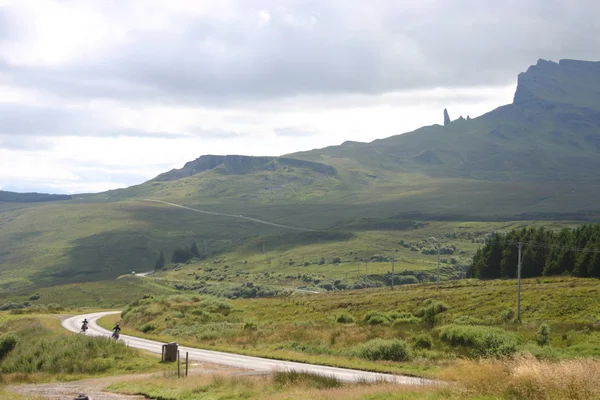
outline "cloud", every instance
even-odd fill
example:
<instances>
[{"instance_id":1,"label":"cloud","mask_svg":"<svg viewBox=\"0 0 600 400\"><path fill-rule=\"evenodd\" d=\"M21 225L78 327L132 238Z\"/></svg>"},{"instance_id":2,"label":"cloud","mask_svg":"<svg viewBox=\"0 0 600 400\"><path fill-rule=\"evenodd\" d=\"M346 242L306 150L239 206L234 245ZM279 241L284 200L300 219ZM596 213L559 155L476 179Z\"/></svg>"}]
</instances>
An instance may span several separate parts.
<instances>
[{"instance_id":1,"label":"cloud","mask_svg":"<svg viewBox=\"0 0 600 400\"><path fill-rule=\"evenodd\" d=\"M31 106L18 104L0 103L0 134L3 138L2 143L11 143L16 144L21 143L25 146L32 141L26 136L41 136L45 137L62 136L101 136L114 137L123 136L177 138L187 135L183 133L177 133L158 131L148 131L115 125L113 121L107 121L107 116L84 108L66 108Z\"/></svg>"},{"instance_id":2,"label":"cloud","mask_svg":"<svg viewBox=\"0 0 600 400\"><path fill-rule=\"evenodd\" d=\"M277 98L300 95L360 93L377 94L408 89L503 84L514 82L516 74L540 58L595 58L600 50L600 32L593 16L600 14L600 3L594 0L580 0L575 8L569 0L541 0L490 2L463 0L451 2L432 0L422 2L389 0L374 1L366 8L362 0L331 0L327 2L288 0L283 2L269 1L230 1L219 9L201 2L198 7L151 2L148 7L140 8L141 2L129 1L122 8L115 3L77 2L74 9L43 1L56 23L46 22L37 27L41 11L20 8L19 3L4 13L14 24L19 24L21 43L38 43L27 51L16 45L5 45L9 68L4 70L17 85L33 85L65 96L147 100L199 102L206 105L219 105L264 98ZM138 12L148 16L148 22L136 16ZM24 14L39 18L17 19Z\"/></svg>"},{"instance_id":3,"label":"cloud","mask_svg":"<svg viewBox=\"0 0 600 400\"><path fill-rule=\"evenodd\" d=\"M298 137L305 137L314 136L318 133L314 130L309 128L300 128L291 126L289 127L274 128L274 131L277 136Z\"/></svg>"},{"instance_id":4,"label":"cloud","mask_svg":"<svg viewBox=\"0 0 600 400\"><path fill-rule=\"evenodd\" d=\"M337 144L347 140L368 141L397 134L442 121L442 109L447 107L452 117L478 115L511 101L518 74L541 58L555 60L563 58L596 59L600 53L599 2L592 0L517 0L495 1L465 0L377 0L366 3L362 0L197 0L0 0L0 185L7 187L47 187L91 191L137 183L206 153L221 154L277 155Z\"/></svg>"}]
</instances>

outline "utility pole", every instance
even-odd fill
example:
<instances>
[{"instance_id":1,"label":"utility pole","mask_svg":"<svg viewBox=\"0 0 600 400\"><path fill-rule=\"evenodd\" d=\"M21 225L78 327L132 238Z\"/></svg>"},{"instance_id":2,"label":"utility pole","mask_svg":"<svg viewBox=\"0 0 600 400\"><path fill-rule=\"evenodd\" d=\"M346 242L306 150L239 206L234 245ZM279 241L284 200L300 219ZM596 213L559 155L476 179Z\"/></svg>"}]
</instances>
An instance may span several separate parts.
<instances>
[{"instance_id":1,"label":"utility pole","mask_svg":"<svg viewBox=\"0 0 600 400\"><path fill-rule=\"evenodd\" d=\"M521 266L521 262L522 244L519 240L518 245L518 285L517 306L517 320L520 321L521 319Z\"/></svg>"},{"instance_id":2,"label":"utility pole","mask_svg":"<svg viewBox=\"0 0 600 400\"><path fill-rule=\"evenodd\" d=\"M396 258L392 257L392 266L391 283L391 290L395 289L394 288L394 281L395 263L395 259Z\"/></svg>"}]
</instances>

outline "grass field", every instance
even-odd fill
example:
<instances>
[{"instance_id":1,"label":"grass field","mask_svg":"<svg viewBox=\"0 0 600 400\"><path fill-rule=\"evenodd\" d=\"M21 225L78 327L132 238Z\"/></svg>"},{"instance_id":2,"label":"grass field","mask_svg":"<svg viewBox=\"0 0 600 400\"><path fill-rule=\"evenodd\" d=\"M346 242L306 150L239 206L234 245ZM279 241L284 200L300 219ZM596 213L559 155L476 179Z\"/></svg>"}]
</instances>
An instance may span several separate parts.
<instances>
[{"instance_id":1,"label":"grass field","mask_svg":"<svg viewBox=\"0 0 600 400\"><path fill-rule=\"evenodd\" d=\"M133 269L139 272L153 268L155 260L143 261L148 265L141 269L129 268L122 263L117 269L71 275L67 280L100 280L93 282L75 282L66 284L40 285L0 290L0 305L9 302L39 304L57 303L66 306L92 306L115 307L122 306L145 294L169 294L179 289L185 291L201 289L213 294L235 297L248 295L244 287L250 284L263 288L262 293L296 289L319 291L387 285L391 282L388 275L392 270L392 257L395 261L396 284L433 280L437 270L434 237L441 242L441 247L452 251L441 256L441 280L461 278L473 254L487 235L493 231L506 231L524 226L547 226L553 228L576 226L576 222L548 222L524 221L502 222L424 222L401 219L363 219L344 223L339 230L320 232L292 232L249 237L242 241L232 240L219 242L225 246L220 253L211 255L211 247L220 243L181 230L185 220L194 216L180 209L151 205L148 216L165 211L174 212L160 218L171 219L174 231L160 233L169 236L173 247L190 245L195 240L203 253L205 244L209 254L207 259L179 265L173 265L144 279L128 276L115 280L107 278L122 271L130 276ZM88 249L95 249L97 259L104 259L113 253L102 254L101 249L110 246L122 257L134 258L137 251L149 251L150 246L141 242L138 247L129 247L139 236L117 236L121 241L102 242L102 237L97 237L97 243ZM71 266L82 273L95 267L82 259L76 258ZM37 266L32 266L17 272L23 280ZM38 260L45 262L56 255L51 252ZM136 209L139 204L131 203L122 210ZM167 262L171 255L166 247ZM32 295L38 298L31 302ZM231 226L222 229L235 229Z\"/></svg>"},{"instance_id":2,"label":"grass field","mask_svg":"<svg viewBox=\"0 0 600 400\"><path fill-rule=\"evenodd\" d=\"M152 280L134 276L123 276L118 279L106 281L74 283L40 288L35 290L27 289L0 292L0 304L13 303L21 304L26 303L33 305L44 305L53 304L65 307L83 307L104 308L119 307L146 294L162 295L176 293L174 289L158 284Z\"/></svg>"},{"instance_id":3,"label":"grass field","mask_svg":"<svg viewBox=\"0 0 600 400\"><path fill-rule=\"evenodd\" d=\"M444 283L439 291L431 284L411 285L396 289L373 289L337 292L315 295L295 295L281 298L249 299L230 301L197 295L162 297L137 301L123 312L124 332L165 341L174 339L183 344L246 354L348 367L431 376L436 375L458 357L477 357L483 354L508 354L531 353L543 359L553 360L586 357L600 357L600 295L600 281L592 279L553 278L524 280L522 287L522 323L515 323L516 286L514 281L479 281L467 280ZM371 357L364 344L373 340L400 341L406 353L391 359ZM548 324L547 342L539 342L537 334L543 324ZM437 304L445 305L431 316L426 309ZM114 316L100 322L107 326L114 322ZM485 338L490 331L494 342L488 343Z\"/></svg>"},{"instance_id":4,"label":"grass field","mask_svg":"<svg viewBox=\"0 0 600 400\"><path fill-rule=\"evenodd\" d=\"M488 234L494 231L507 231L526 226L545 226L552 228L575 226L573 222L537 222L533 221L513 222L422 222L401 220L366 220L355 222L351 227L355 231L305 232L284 234L253 238L225 253L210 257L206 260L171 266L152 275L153 279L189 287L206 287L223 285L227 283L244 284L248 282L273 287L323 291L332 288L357 288L372 285L390 285L388 274L392 272L392 258L394 262L396 284L430 281L437 273L437 259L435 239L439 240L443 249L441 257L441 280L461 278L470 264L472 256ZM386 224L401 229L371 230Z\"/></svg>"},{"instance_id":5,"label":"grass field","mask_svg":"<svg viewBox=\"0 0 600 400\"><path fill-rule=\"evenodd\" d=\"M447 383L447 387L416 387L385 384L346 384L331 378L291 372L280 372L268 377L244 377L193 375L184 379L170 378L147 379L111 385L107 390L129 394L142 394L150 398L159 398L168 400L209 399L256 399L275 400L294 399L403 400L461 400L504 399L508 400L595 399L600 395L600 362L596 360L564 361L554 363L539 361L529 357L520 357L513 360L501 361L458 361L452 370L448 370L443 376Z\"/></svg>"},{"instance_id":6,"label":"grass field","mask_svg":"<svg viewBox=\"0 0 600 400\"><path fill-rule=\"evenodd\" d=\"M0 394L4 394L4 385L12 383L32 383L54 381L72 381L94 377L157 371L162 371L166 369L157 356L126 347L123 343L118 343L109 339L97 338L69 333L60 326L60 314L19 314L0 312L0 340L1 344L0 369ZM20 398L16 395L11 395L16 399Z\"/></svg>"}]
</instances>

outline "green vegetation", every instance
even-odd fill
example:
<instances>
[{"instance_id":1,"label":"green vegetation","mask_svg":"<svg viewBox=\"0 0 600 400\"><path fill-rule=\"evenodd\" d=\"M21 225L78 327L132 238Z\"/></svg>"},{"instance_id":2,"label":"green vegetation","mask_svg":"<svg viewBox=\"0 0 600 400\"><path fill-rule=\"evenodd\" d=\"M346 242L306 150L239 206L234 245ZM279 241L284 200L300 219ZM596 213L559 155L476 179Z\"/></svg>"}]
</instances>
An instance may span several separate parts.
<instances>
[{"instance_id":1,"label":"green vegetation","mask_svg":"<svg viewBox=\"0 0 600 400\"><path fill-rule=\"evenodd\" d=\"M69 381L88 378L94 376L101 376L140 373L166 369L160 363L158 357L127 347L124 343L108 339L69 333L61 327L59 318L52 314L41 315L37 314L20 315L13 312L0 312L0 397L20 399L21 397L4 391L4 384L42 382L58 380Z\"/></svg>"},{"instance_id":2,"label":"green vegetation","mask_svg":"<svg viewBox=\"0 0 600 400\"><path fill-rule=\"evenodd\" d=\"M522 284L522 323L513 321L508 310L514 309L516 300L516 285L514 281L491 281L465 280L443 283L439 291L431 284L409 285L393 291L388 288L334 292L316 295L297 295L275 298L227 300L201 295L182 295L141 299L131 304L122 314L124 332L162 340L173 340L190 345L245 354L373 370L408 373L429 376L460 356L492 358L531 353L542 359L554 360L587 357L600 357L600 328L597 323L600 299L597 295L600 285L599 280L560 277L524 280ZM114 319L101 322L108 326Z\"/></svg>"},{"instance_id":3,"label":"green vegetation","mask_svg":"<svg viewBox=\"0 0 600 400\"><path fill-rule=\"evenodd\" d=\"M495 233L488 238L488 242L482 249L478 249L473 259L472 275L481 279L498 278L514 278L516 274L515 266L519 257L516 242L524 242L522 276L529 277L556 275L564 274L582 277L600 277L600 225L583 225L573 229L564 229L557 231L534 227L513 230L505 234L501 233ZM576 249L587 249L586 251Z\"/></svg>"},{"instance_id":4,"label":"green vegetation","mask_svg":"<svg viewBox=\"0 0 600 400\"><path fill-rule=\"evenodd\" d=\"M40 288L34 293L27 289L0 292L0 310L25 309L32 311L48 309L53 312L60 311L66 307L83 307L106 308L120 307L145 295L163 295L176 293L175 289L159 284L152 280L134 276L123 276L118 279L109 281L89 282L77 283Z\"/></svg>"},{"instance_id":5,"label":"green vegetation","mask_svg":"<svg viewBox=\"0 0 600 400\"><path fill-rule=\"evenodd\" d=\"M457 361L443 373L443 379L451 384L444 387L430 386L411 386L381 383L343 383L331 377L295 372L278 372L268 377L250 377L198 374L182 379L175 377L154 377L116 383L107 387L110 391L127 394L141 394L147 397L168 400L229 399L233 400L244 399L277 400L295 398L318 400L443 400L477 400L488 399L501 400L596 399L600 394L600 362L596 360L580 360L552 362L540 361L531 357L518 357L506 360Z\"/></svg>"},{"instance_id":6,"label":"green vegetation","mask_svg":"<svg viewBox=\"0 0 600 400\"><path fill-rule=\"evenodd\" d=\"M474 238L458 237L442 243L444 278L461 278L478 245L475 241L503 225L489 221L561 220L566 225L598 219L598 211L589 200L600 192L595 173L600 160L597 149L598 120L594 116L600 100L591 82L596 64L570 63L551 68L537 66L521 76L515 102L468 121L461 118L444 127L436 125L369 143L347 142L337 146L279 157L205 156L140 185L93 195L75 195L61 202L0 203L0 290L4 293L27 287L33 294L39 288L60 284L111 280L123 274L161 268L170 260L176 261L164 272L166 280L190 280L167 273L179 263L191 262L204 271L206 261L224 260L239 276L222 276L229 297L250 296L239 287L247 281L261 285L266 296L286 287L309 286L308 290L323 290L376 287L390 284L391 258L397 259L396 284L428 282L435 264L435 248L426 235L467 231L451 228L472 220L486 229L473 228ZM204 283L206 293L220 294L209 281ZM361 276L363 261L370 261L371 267ZM314 230L299 234L293 227ZM150 202L146 199L171 202L177 205ZM182 282L165 282L172 288ZM539 84L538 76L551 87Z\"/></svg>"}]
</instances>

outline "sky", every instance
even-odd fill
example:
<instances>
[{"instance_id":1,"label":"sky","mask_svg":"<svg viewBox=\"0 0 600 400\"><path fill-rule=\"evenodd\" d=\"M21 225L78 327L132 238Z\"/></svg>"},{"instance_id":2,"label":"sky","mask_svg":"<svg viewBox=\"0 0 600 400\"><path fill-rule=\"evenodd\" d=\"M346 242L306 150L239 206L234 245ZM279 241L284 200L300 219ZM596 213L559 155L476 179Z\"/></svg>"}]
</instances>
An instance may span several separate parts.
<instances>
[{"instance_id":1,"label":"sky","mask_svg":"<svg viewBox=\"0 0 600 400\"><path fill-rule=\"evenodd\" d=\"M443 122L443 108L447 108L452 119L468 115L476 117L512 101L518 75L541 58L556 61L566 58L596 61L600 60L600 2L596 0L223 0L0 0L0 190L64 193L97 192L141 183L204 154L280 155L343 143L348 140L367 142Z\"/></svg>"}]
</instances>

